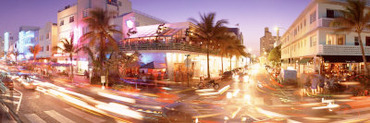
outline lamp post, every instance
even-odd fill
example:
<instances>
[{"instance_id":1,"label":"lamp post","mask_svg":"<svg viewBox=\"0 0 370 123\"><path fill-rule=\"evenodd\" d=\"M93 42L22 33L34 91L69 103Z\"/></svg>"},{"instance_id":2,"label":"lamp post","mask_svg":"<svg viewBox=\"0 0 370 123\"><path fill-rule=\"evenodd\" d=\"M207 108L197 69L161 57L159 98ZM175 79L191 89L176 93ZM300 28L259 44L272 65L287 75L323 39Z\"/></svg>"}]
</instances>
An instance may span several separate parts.
<instances>
[{"instance_id":1,"label":"lamp post","mask_svg":"<svg viewBox=\"0 0 370 123\"><path fill-rule=\"evenodd\" d=\"M187 70L186 69L187 73L187 79L188 81L187 86L190 87L189 73L190 59L189 58L190 54L185 55L186 57L186 61L185 62Z\"/></svg>"}]
</instances>

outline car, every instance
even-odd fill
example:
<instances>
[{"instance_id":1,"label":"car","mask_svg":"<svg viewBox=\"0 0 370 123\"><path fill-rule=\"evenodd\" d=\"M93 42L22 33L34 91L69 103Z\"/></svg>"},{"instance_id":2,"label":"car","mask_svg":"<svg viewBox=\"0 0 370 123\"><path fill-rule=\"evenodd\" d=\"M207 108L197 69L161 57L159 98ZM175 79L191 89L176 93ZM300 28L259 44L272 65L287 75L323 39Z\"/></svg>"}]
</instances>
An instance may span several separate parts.
<instances>
[{"instance_id":1,"label":"car","mask_svg":"<svg viewBox=\"0 0 370 123\"><path fill-rule=\"evenodd\" d=\"M39 83L37 83L27 75L25 75L18 79L18 82L20 82L21 86L25 88L26 89L35 90L37 88L38 84Z\"/></svg>"},{"instance_id":2,"label":"car","mask_svg":"<svg viewBox=\"0 0 370 123\"><path fill-rule=\"evenodd\" d=\"M23 87L26 89L35 90L37 88L38 84L31 80L27 80L23 79L21 81L22 88Z\"/></svg>"},{"instance_id":3,"label":"car","mask_svg":"<svg viewBox=\"0 0 370 123\"><path fill-rule=\"evenodd\" d=\"M2 84L7 88L10 90L13 90L14 86L13 82L9 77L5 77L3 78L2 79Z\"/></svg>"},{"instance_id":4,"label":"car","mask_svg":"<svg viewBox=\"0 0 370 123\"><path fill-rule=\"evenodd\" d=\"M223 80L227 79L231 79L233 75L233 72L231 71L227 71L225 72L224 72L221 79Z\"/></svg>"}]
</instances>

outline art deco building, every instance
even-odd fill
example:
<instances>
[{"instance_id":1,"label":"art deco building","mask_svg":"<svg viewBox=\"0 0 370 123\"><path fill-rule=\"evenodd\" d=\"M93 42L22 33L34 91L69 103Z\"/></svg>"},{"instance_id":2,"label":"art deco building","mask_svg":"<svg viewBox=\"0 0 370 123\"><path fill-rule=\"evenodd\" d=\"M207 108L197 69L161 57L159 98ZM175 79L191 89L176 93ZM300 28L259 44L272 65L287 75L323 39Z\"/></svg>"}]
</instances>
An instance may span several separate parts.
<instances>
[{"instance_id":1,"label":"art deco building","mask_svg":"<svg viewBox=\"0 0 370 123\"><path fill-rule=\"evenodd\" d=\"M180 22L176 23L167 23L136 27L137 33L129 35L123 40L121 50L131 53L138 50L141 55L141 61L144 65L140 68L140 72L148 74L152 74L157 77L159 73L168 77L168 79L176 81L187 81L187 73L191 74L191 77L199 79L199 78L207 76L207 68L206 51L205 47L190 40L188 36L192 34L188 32L191 32L195 25L189 22ZM221 58L217 50L212 50L210 54L210 71L211 77L217 77L221 74L222 66ZM246 58L227 58L223 57L223 71L225 71L246 65ZM242 38L238 29L231 28L230 30L237 30L234 32L229 33L238 37Z\"/></svg>"},{"instance_id":2,"label":"art deco building","mask_svg":"<svg viewBox=\"0 0 370 123\"><path fill-rule=\"evenodd\" d=\"M347 4L342 0L312 0L309 4L291 25L289 28L281 38L282 48L281 55L284 69L296 69L300 73L307 71L320 70L320 72L332 73L349 72L362 72L364 67L360 47L359 45L364 45L366 57L370 61L370 30L363 31L361 39L362 37L363 44L359 44L359 38L355 32L335 32L336 27L329 26L334 18L342 16L339 11L344 9L342 5Z\"/></svg>"},{"instance_id":3,"label":"art deco building","mask_svg":"<svg viewBox=\"0 0 370 123\"><path fill-rule=\"evenodd\" d=\"M58 11L57 18L58 23L57 27L58 33L58 40L65 38L69 39L73 36L75 45L78 46L85 45L78 39L85 33L89 32L87 25L83 21L84 18L89 17L89 11L96 8L100 8L106 10L113 11L117 11L117 16L112 20L111 24L117 25L117 29L124 32L126 31L126 35L128 29L124 28L125 27L130 26L131 29L133 25L138 25L143 26L147 25L164 23L165 21L156 18L144 13L132 9L131 1L127 0L77 0L77 3L70 5L65 6L64 8ZM74 59L73 65L77 66L75 71L76 71L81 73L88 69L89 61L88 54L81 52L79 52ZM71 60L68 59L68 54L62 54L59 50L58 53L54 54L54 58L60 63L67 63ZM123 37L114 34L114 38L119 42Z\"/></svg>"}]
</instances>

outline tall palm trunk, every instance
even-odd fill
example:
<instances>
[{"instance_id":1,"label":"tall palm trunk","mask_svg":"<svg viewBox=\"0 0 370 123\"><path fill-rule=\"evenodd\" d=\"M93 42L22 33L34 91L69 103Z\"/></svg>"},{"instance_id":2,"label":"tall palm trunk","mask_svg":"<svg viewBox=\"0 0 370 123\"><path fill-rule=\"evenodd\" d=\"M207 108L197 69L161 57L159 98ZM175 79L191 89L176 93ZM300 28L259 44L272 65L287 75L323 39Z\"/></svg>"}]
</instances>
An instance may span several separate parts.
<instances>
[{"instance_id":1,"label":"tall palm trunk","mask_svg":"<svg viewBox=\"0 0 370 123\"><path fill-rule=\"evenodd\" d=\"M101 43L100 46L101 46L100 49L100 64L101 62L100 69L100 74L101 72L100 76L107 75L107 74L108 73L104 71L109 69L108 68L104 69L105 67L105 66L104 62L106 57L105 54L105 50L106 46L104 38L102 36L100 43ZM108 86L107 77L107 76L105 78L106 86Z\"/></svg>"},{"instance_id":2,"label":"tall palm trunk","mask_svg":"<svg viewBox=\"0 0 370 123\"><path fill-rule=\"evenodd\" d=\"M364 67L365 73L365 75L369 75L367 65L367 60L365 55L363 43L362 44L361 32L358 32L359 41L361 49L362 56L365 68Z\"/></svg>"},{"instance_id":3,"label":"tall palm trunk","mask_svg":"<svg viewBox=\"0 0 370 123\"><path fill-rule=\"evenodd\" d=\"M71 75L71 81L73 82L74 75L73 70L73 55L71 52L70 55L69 54L71 65L70 63Z\"/></svg>"},{"instance_id":4,"label":"tall palm trunk","mask_svg":"<svg viewBox=\"0 0 370 123\"><path fill-rule=\"evenodd\" d=\"M210 73L209 60L209 47L207 43L207 49L206 47L207 51L207 74L209 80L211 78Z\"/></svg>"},{"instance_id":5,"label":"tall palm trunk","mask_svg":"<svg viewBox=\"0 0 370 123\"><path fill-rule=\"evenodd\" d=\"M221 72L223 75L224 71L223 73L224 70L223 65L223 54L221 54L221 64L222 68Z\"/></svg>"}]
</instances>

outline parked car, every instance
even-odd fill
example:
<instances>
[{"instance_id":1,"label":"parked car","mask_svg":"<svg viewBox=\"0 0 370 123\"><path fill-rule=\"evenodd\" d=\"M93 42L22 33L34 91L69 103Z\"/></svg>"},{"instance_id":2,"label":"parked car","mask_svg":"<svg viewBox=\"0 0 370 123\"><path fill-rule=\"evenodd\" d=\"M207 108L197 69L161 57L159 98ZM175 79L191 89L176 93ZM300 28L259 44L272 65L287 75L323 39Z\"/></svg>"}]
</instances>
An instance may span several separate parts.
<instances>
[{"instance_id":1,"label":"parked car","mask_svg":"<svg viewBox=\"0 0 370 123\"><path fill-rule=\"evenodd\" d=\"M231 71L227 71L225 72L224 72L221 79L223 80L227 79L231 79L233 75L233 72Z\"/></svg>"}]
</instances>

